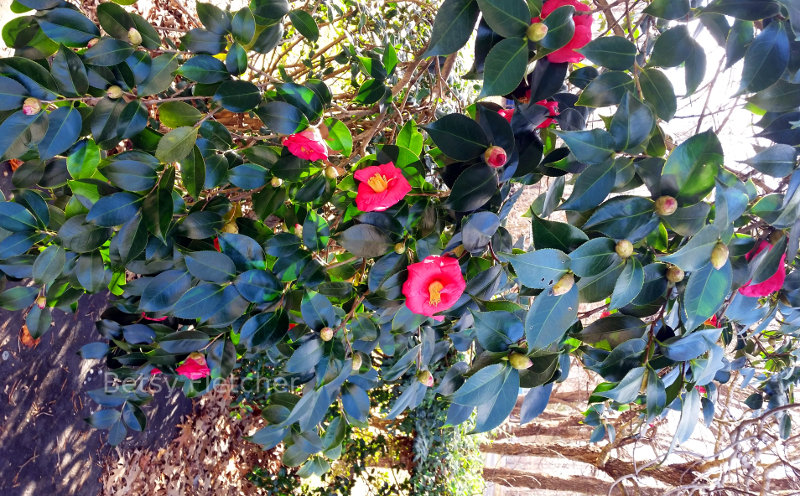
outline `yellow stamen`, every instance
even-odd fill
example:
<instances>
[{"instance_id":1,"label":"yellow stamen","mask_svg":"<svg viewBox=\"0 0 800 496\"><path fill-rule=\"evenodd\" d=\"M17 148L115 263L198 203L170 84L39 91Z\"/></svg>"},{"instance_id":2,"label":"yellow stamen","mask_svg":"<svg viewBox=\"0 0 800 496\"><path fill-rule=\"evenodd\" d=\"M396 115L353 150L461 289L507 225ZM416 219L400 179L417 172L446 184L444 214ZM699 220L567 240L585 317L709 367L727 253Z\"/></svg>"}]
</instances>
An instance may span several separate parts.
<instances>
[{"instance_id":1,"label":"yellow stamen","mask_svg":"<svg viewBox=\"0 0 800 496\"><path fill-rule=\"evenodd\" d=\"M367 184L372 188L375 193L380 193L386 190L388 187L389 180L383 175L379 174L375 174L367 180Z\"/></svg>"},{"instance_id":2,"label":"yellow stamen","mask_svg":"<svg viewBox=\"0 0 800 496\"><path fill-rule=\"evenodd\" d=\"M429 296L429 301L430 305L434 306L438 305L441 301L441 292L444 287L442 283L438 281L434 281L428 286Z\"/></svg>"}]
</instances>

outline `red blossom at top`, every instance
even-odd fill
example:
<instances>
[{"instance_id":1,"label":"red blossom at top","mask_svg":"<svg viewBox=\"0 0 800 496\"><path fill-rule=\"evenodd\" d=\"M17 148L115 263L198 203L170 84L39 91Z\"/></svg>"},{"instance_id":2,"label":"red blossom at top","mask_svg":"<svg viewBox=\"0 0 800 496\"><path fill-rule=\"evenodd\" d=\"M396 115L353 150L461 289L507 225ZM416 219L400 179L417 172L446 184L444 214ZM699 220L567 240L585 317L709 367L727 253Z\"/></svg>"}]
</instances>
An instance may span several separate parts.
<instances>
[{"instance_id":1,"label":"red blossom at top","mask_svg":"<svg viewBox=\"0 0 800 496\"><path fill-rule=\"evenodd\" d=\"M545 106L549 111L549 117L545 119L542 123L537 126L537 129L542 128L546 128L557 121L553 118L560 115L558 106L558 102L554 101L541 100L541 101L536 102L536 105Z\"/></svg>"},{"instance_id":2,"label":"red blossom at top","mask_svg":"<svg viewBox=\"0 0 800 496\"><path fill-rule=\"evenodd\" d=\"M591 14L581 14L591 10L589 6L576 0L548 0L543 5L540 17L533 18L532 23L540 22L547 17L558 8L565 6L573 6L576 11L573 19L575 26L575 31L572 39L564 46L547 55L547 60L553 63L576 62L582 61L585 57L574 50L583 47L591 41L592 30L591 26L593 21Z\"/></svg>"},{"instance_id":3,"label":"red blossom at top","mask_svg":"<svg viewBox=\"0 0 800 496\"><path fill-rule=\"evenodd\" d=\"M745 296L752 297L761 297L766 296L782 288L786 276L784 266L786 255L784 252L779 262L777 271L769 278L757 284L751 284L752 279L740 288L739 292ZM770 250L774 247L766 241L761 240L754 249L745 255L746 260L750 261L754 257L766 248Z\"/></svg>"},{"instance_id":4,"label":"red blossom at top","mask_svg":"<svg viewBox=\"0 0 800 496\"><path fill-rule=\"evenodd\" d=\"M283 145L287 147L292 154L303 159L312 161L328 159L328 147L319 130L314 127L310 127L298 133L288 136L283 139Z\"/></svg>"},{"instance_id":5,"label":"red blossom at top","mask_svg":"<svg viewBox=\"0 0 800 496\"><path fill-rule=\"evenodd\" d=\"M389 163L373 166L358 170L354 173L354 177L359 183L355 202L358 209L365 212L376 211L383 211L401 201L412 189L409 183L403 175L401 169L397 168L393 163Z\"/></svg>"},{"instance_id":6,"label":"red blossom at top","mask_svg":"<svg viewBox=\"0 0 800 496\"><path fill-rule=\"evenodd\" d=\"M192 353L182 364L175 369L177 373L191 380L201 379L210 375L210 370L203 355L199 353Z\"/></svg>"},{"instance_id":7,"label":"red blossom at top","mask_svg":"<svg viewBox=\"0 0 800 496\"><path fill-rule=\"evenodd\" d=\"M449 256L428 256L422 261L408 266L408 278L401 289L406 298L406 305L412 312L423 315L432 316L453 306L463 294L466 284L457 259Z\"/></svg>"}]
</instances>

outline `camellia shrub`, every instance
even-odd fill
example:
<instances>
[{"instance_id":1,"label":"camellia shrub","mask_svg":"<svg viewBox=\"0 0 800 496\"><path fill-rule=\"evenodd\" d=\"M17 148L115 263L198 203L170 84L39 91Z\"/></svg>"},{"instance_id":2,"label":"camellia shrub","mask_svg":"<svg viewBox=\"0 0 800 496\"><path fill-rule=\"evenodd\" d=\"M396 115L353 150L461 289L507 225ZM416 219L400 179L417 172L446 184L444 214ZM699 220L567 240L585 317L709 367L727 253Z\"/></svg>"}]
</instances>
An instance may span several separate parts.
<instances>
[{"instance_id":1,"label":"camellia shrub","mask_svg":"<svg viewBox=\"0 0 800 496\"><path fill-rule=\"evenodd\" d=\"M284 463L314 472L337 456L351 426L367 426L372 414L392 419L420 404L431 388L448 403L448 424L474 419L476 433L493 429L509 417L521 387L528 389L520 419L526 423L544 411L553 383L567 378L572 357L604 379L591 396L586 422L596 427L592 440L613 436L604 419L613 410L631 409L645 421L679 410L675 444L687 441L699 420L713 417L718 386L738 371L759 386L748 407L771 410L792 403L800 312L800 274L794 269L800 235L800 181L796 146L800 144L800 6L794 0L654 0L635 16L591 39L612 7L573 0L446 0L403 18L407 3L385 3L383 15L373 15L357 2L317 3L309 11L293 9L286 0L256 0L234 13L198 2L199 25L178 37L163 36L143 18L114 3L99 4L96 25L76 5L59 0L15 0L15 11L30 11L6 25L2 35L16 56L0 59L0 154L15 165L13 194L0 204L0 267L4 281L24 281L0 293L0 308L25 312L28 329L36 337L49 330L53 310L74 311L82 294L110 291L112 298L97 327L102 339L81 349L86 358L104 358L117 375L141 384L170 377L190 395L203 393L251 356L267 357L271 377L291 386L270 396L261 413L268 423L251 438L266 448L285 443ZM753 133L772 143L750 157L729 157L711 128L674 144L661 129L706 76L706 51L689 32L687 25L707 31L740 72L742 104L762 117ZM115 444L144 427L147 393L139 387L89 393L103 407L89 419ZM551 185L531 209L532 245L515 244L504 224L524 186L544 180ZM455 88L480 87L478 103L435 108L447 92L448 79ZM396 392L386 413L371 410L368 392L380 387ZM472 70L453 73L457 51L474 38ZM682 66L686 93L678 96L663 69ZM430 370L459 351L465 357L436 378ZM610 314L584 327L580 319L601 308ZM365 26L394 34L364 41ZM790 432L790 416L777 415L784 435ZM349 25L341 34L324 28Z\"/></svg>"}]
</instances>

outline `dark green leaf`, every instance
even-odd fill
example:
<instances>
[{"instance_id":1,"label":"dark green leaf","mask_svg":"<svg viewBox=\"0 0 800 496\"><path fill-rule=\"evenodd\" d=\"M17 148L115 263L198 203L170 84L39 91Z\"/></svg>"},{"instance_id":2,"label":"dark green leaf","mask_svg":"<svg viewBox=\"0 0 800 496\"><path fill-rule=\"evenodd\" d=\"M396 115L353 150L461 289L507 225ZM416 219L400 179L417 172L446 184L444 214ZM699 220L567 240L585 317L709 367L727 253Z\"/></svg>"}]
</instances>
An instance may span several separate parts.
<instances>
[{"instance_id":1,"label":"dark green leaf","mask_svg":"<svg viewBox=\"0 0 800 496\"><path fill-rule=\"evenodd\" d=\"M193 151L197 137L197 128L185 126L174 129L165 135L159 140L156 152L156 157L161 161L167 163L179 161L183 159Z\"/></svg>"},{"instance_id":2,"label":"dark green leaf","mask_svg":"<svg viewBox=\"0 0 800 496\"><path fill-rule=\"evenodd\" d=\"M710 130L692 137L682 143L672 151L667 160L662 171L661 182L662 191L675 197L682 203L693 204L705 197L714 186L714 179L723 161L723 152L722 147L716 135Z\"/></svg>"},{"instance_id":3,"label":"dark green leaf","mask_svg":"<svg viewBox=\"0 0 800 496\"><path fill-rule=\"evenodd\" d=\"M790 51L789 41L784 23L779 21L770 23L754 40L749 46L745 54L741 81L740 92L757 92L767 88L776 83L788 66Z\"/></svg>"},{"instance_id":4,"label":"dark green leaf","mask_svg":"<svg viewBox=\"0 0 800 496\"><path fill-rule=\"evenodd\" d=\"M35 218L31 212L18 203L10 202L0 202L0 228L4 229L8 231L15 232L34 230L39 227Z\"/></svg>"},{"instance_id":5,"label":"dark green leaf","mask_svg":"<svg viewBox=\"0 0 800 496\"><path fill-rule=\"evenodd\" d=\"M620 308L632 302L640 292L644 284L645 274L642 265L635 257L631 257L625 263L625 267L615 285L611 298L609 310Z\"/></svg>"},{"instance_id":6,"label":"dark green leaf","mask_svg":"<svg viewBox=\"0 0 800 496\"><path fill-rule=\"evenodd\" d=\"M94 23L81 13L76 10L68 8L58 8L48 11L42 16L37 21L44 34L54 41L72 47L84 46L90 40L100 36L100 31Z\"/></svg>"},{"instance_id":7,"label":"dark green leaf","mask_svg":"<svg viewBox=\"0 0 800 496\"><path fill-rule=\"evenodd\" d=\"M196 53L203 53L213 55L220 53L224 50L226 43L225 37L223 35L199 28L194 28L185 34L181 39L182 44L186 50Z\"/></svg>"},{"instance_id":8,"label":"dark green leaf","mask_svg":"<svg viewBox=\"0 0 800 496\"><path fill-rule=\"evenodd\" d=\"M245 163L230 169L228 176L230 183L242 189L256 189L262 187L268 182L269 176L269 172L263 167L259 165L250 163Z\"/></svg>"},{"instance_id":9,"label":"dark green leaf","mask_svg":"<svg viewBox=\"0 0 800 496\"><path fill-rule=\"evenodd\" d=\"M16 81L10 78L4 76L0 76L0 110L5 111L12 110L16 110L22 107L22 104L27 95L27 91L25 87ZM55 59L53 63L55 73ZM59 58L57 54L55 58Z\"/></svg>"},{"instance_id":10,"label":"dark green leaf","mask_svg":"<svg viewBox=\"0 0 800 496\"><path fill-rule=\"evenodd\" d=\"M272 101L268 102L263 102L255 111L258 116L271 131L281 134L293 134L308 126L308 121L304 114L297 108L292 105L285 102L277 101Z\"/></svg>"},{"instance_id":11,"label":"dark green leaf","mask_svg":"<svg viewBox=\"0 0 800 496\"><path fill-rule=\"evenodd\" d=\"M186 266L189 272L196 278L205 281L219 283L227 282L233 278L236 273L236 269L232 260L227 256L219 252L213 251L196 251L185 255Z\"/></svg>"},{"instance_id":12,"label":"dark green leaf","mask_svg":"<svg viewBox=\"0 0 800 496\"><path fill-rule=\"evenodd\" d=\"M656 40L653 46L653 50L647 66L675 67L684 62L692 49L692 39L685 25L681 24L662 33Z\"/></svg>"},{"instance_id":13,"label":"dark green leaf","mask_svg":"<svg viewBox=\"0 0 800 496\"><path fill-rule=\"evenodd\" d=\"M555 50L563 47L573 39L575 34L575 23L573 17L576 11L573 5L566 4L557 8L546 17L542 22L548 29L546 36L538 43L544 48L550 50Z\"/></svg>"},{"instance_id":14,"label":"dark green leaf","mask_svg":"<svg viewBox=\"0 0 800 496\"><path fill-rule=\"evenodd\" d=\"M288 320L284 312L280 311L273 313L259 313L247 320L241 328L240 339L249 349L269 349L281 342L288 330Z\"/></svg>"},{"instance_id":15,"label":"dark green leaf","mask_svg":"<svg viewBox=\"0 0 800 496\"><path fill-rule=\"evenodd\" d=\"M276 23L269 26L258 33L254 41L250 45L250 49L258 53L266 54L273 50L282 40L284 32L282 23Z\"/></svg>"},{"instance_id":16,"label":"dark green leaf","mask_svg":"<svg viewBox=\"0 0 800 496\"><path fill-rule=\"evenodd\" d=\"M663 261L676 265L683 270L689 272L697 270L708 264L713 249L720 237L719 229L715 226L711 225L707 225L702 229L677 251L663 258Z\"/></svg>"},{"instance_id":17,"label":"dark green leaf","mask_svg":"<svg viewBox=\"0 0 800 496\"><path fill-rule=\"evenodd\" d=\"M634 97L632 93L626 93L611 122L609 130L615 142L616 150L620 151L629 150L637 147L644 143L650 136L652 129L655 124L655 118L650 108Z\"/></svg>"},{"instance_id":18,"label":"dark green leaf","mask_svg":"<svg viewBox=\"0 0 800 496\"><path fill-rule=\"evenodd\" d=\"M625 38L618 36L609 36L605 37L599 37L593 40L581 49L577 50L594 63L612 70L624 71L630 68L633 64L637 51L636 46Z\"/></svg>"},{"instance_id":19,"label":"dark green leaf","mask_svg":"<svg viewBox=\"0 0 800 496\"><path fill-rule=\"evenodd\" d=\"M289 12L289 5L287 0L251 0L249 6L255 16L268 20L278 20L280 19Z\"/></svg>"},{"instance_id":20,"label":"dark green leaf","mask_svg":"<svg viewBox=\"0 0 800 496\"><path fill-rule=\"evenodd\" d=\"M668 20L674 20L686 16L689 12L690 7L689 0L653 0L653 2L643 11L650 15Z\"/></svg>"},{"instance_id":21,"label":"dark green leaf","mask_svg":"<svg viewBox=\"0 0 800 496\"><path fill-rule=\"evenodd\" d=\"M261 269L252 269L241 274L237 277L234 283L236 288L243 297L247 300L258 304L274 300L281 294L281 286L278 280L271 272Z\"/></svg>"},{"instance_id":22,"label":"dark green leaf","mask_svg":"<svg viewBox=\"0 0 800 496\"><path fill-rule=\"evenodd\" d=\"M107 272L101 254L97 251L83 254L78 257L75 268L75 274L81 286L88 292L92 293L100 291L106 287L106 276Z\"/></svg>"},{"instance_id":23,"label":"dark green leaf","mask_svg":"<svg viewBox=\"0 0 800 496\"><path fill-rule=\"evenodd\" d=\"M196 145L188 156L180 161L182 176L182 182L188 193L194 198L198 198L204 186L205 178L205 161L198 147Z\"/></svg>"},{"instance_id":24,"label":"dark green leaf","mask_svg":"<svg viewBox=\"0 0 800 496\"><path fill-rule=\"evenodd\" d=\"M102 169L102 173L115 185L123 189L130 191L143 191L151 189L156 184L157 175L155 169L149 164L134 160L124 160L115 160Z\"/></svg>"},{"instance_id":25,"label":"dark green leaf","mask_svg":"<svg viewBox=\"0 0 800 496\"><path fill-rule=\"evenodd\" d=\"M782 144L776 144L760 152L753 157L743 161L760 172L776 177L784 177L790 174L796 165L797 151L793 146Z\"/></svg>"},{"instance_id":26,"label":"dark green leaf","mask_svg":"<svg viewBox=\"0 0 800 496\"><path fill-rule=\"evenodd\" d=\"M447 201L448 207L459 212L465 212L475 210L481 207L494 195L498 188L496 172L486 164L480 163L468 168L461 173L454 183L449 197Z\"/></svg>"},{"instance_id":27,"label":"dark green leaf","mask_svg":"<svg viewBox=\"0 0 800 496\"><path fill-rule=\"evenodd\" d=\"M185 62L178 71L179 74L189 79L200 83L211 84L226 80L230 77L229 73L221 60L209 55L196 55Z\"/></svg>"},{"instance_id":28,"label":"dark green leaf","mask_svg":"<svg viewBox=\"0 0 800 496\"><path fill-rule=\"evenodd\" d=\"M208 3L197 2L196 7L198 17L206 29L214 33L224 35L227 31L231 29L231 19L229 14L212 4Z\"/></svg>"},{"instance_id":29,"label":"dark green leaf","mask_svg":"<svg viewBox=\"0 0 800 496\"><path fill-rule=\"evenodd\" d=\"M125 41L129 41L128 34L130 28L134 27L134 23L129 13L122 7L112 2L108 2L98 5L97 10L97 17L100 25L106 33L115 38Z\"/></svg>"},{"instance_id":30,"label":"dark green leaf","mask_svg":"<svg viewBox=\"0 0 800 496\"><path fill-rule=\"evenodd\" d=\"M569 253L579 245L588 240L588 238L585 233L576 227L569 224L544 219L532 214L532 226L533 242L535 249L554 248Z\"/></svg>"},{"instance_id":31,"label":"dark green leaf","mask_svg":"<svg viewBox=\"0 0 800 496\"><path fill-rule=\"evenodd\" d=\"M123 224L136 215L141 206L142 198L133 194L125 192L121 192L100 198L92 207L87 215L86 220L99 226L110 227Z\"/></svg>"},{"instance_id":32,"label":"dark green leaf","mask_svg":"<svg viewBox=\"0 0 800 496\"><path fill-rule=\"evenodd\" d=\"M188 272L176 270L168 270L161 273L154 278L144 287L139 305L141 310L147 312L161 312L168 311L190 287L192 279ZM167 349L162 343L162 348Z\"/></svg>"},{"instance_id":33,"label":"dark green leaf","mask_svg":"<svg viewBox=\"0 0 800 496\"><path fill-rule=\"evenodd\" d=\"M576 104L591 107L601 107L619 104L626 92L635 91L634 81L627 73L619 71L610 71L602 74L592 80L589 84L582 92Z\"/></svg>"},{"instance_id":34,"label":"dark green leaf","mask_svg":"<svg viewBox=\"0 0 800 496\"><path fill-rule=\"evenodd\" d=\"M578 286L573 286L567 293L557 296L544 292L535 298L527 314L525 322L525 333L529 351L543 349L560 340L569 327L577 321L578 297Z\"/></svg>"},{"instance_id":35,"label":"dark green leaf","mask_svg":"<svg viewBox=\"0 0 800 496\"><path fill-rule=\"evenodd\" d=\"M754 21L769 18L779 13L779 5L771 0L756 1L742 0L715 0L708 5L704 10L705 12L722 14L740 19Z\"/></svg>"},{"instance_id":36,"label":"dark green leaf","mask_svg":"<svg viewBox=\"0 0 800 496\"><path fill-rule=\"evenodd\" d=\"M33 264L32 274L34 281L45 286L49 286L63 271L66 261L66 252L60 245L50 245L37 256Z\"/></svg>"},{"instance_id":37,"label":"dark green leaf","mask_svg":"<svg viewBox=\"0 0 800 496\"><path fill-rule=\"evenodd\" d=\"M255 33L256 28L255 23L255 19L251 10L247 7L244 7L234 14L231 24L231 30L235 40L240 43L245 44L249 43L252 39Z\"/></svg>"},{"instance_id":38,"label":"dark green leaf","mask_svg":"<svg viewBox=\"0 0 800 496\"><path fill-rule=\"evenodd\" d=\"M438 9L428 47L423 56L428 57L438 55L448 55L457 51L466 44L474 29L479 13L479 9L476 0L445 0Z\"/></svg>"},{"instance_id":39,"label":"dark green leaf","mask_svg":"<svg viewBox=\"0 0 800 496\"><path fill-rule=\"evenodd\" d=\"M103 37L93 46L86 51L84 55L84 59L87 64L104 67L116 65L124 61L133 53L133 48L129 43L108 37Z\"/></svg>"},{"instance_id":40,"label":"dark green leaf","mask_svg":"<svg viewBox=\"0 0 800 496\"><path fill-rule=\"evenodd\" d=\"M28 150L28 146L35 144L42 140L46 133L48 126L48 117L46 112L28 116L20 110L11 115L0 124L0 157L5 159L12 158L16 158L24 154Z\"/></svg>"},{"instance_id":41,"label":"dark green leaf","mask_svg":"<svg viewBox=\"0 0 800 496\"><path fill-rule=\"evenodd\" d=\"M593 129L588 131L573 131L569 132L561 131L556 133L566 144L572 153L578 161L590 164L599 164L610 158L614 151L614 137L606 131L602 129Z\"/></svg>"},{"instance_id":42,"label":"dark green leaf","mask_svg":"<svg viewBox=\"0 0 800 496\"><path fill-rule=\"evenodd\" d=\"M437 146L448 156L457 160L470 160L482 154L488 148L489 144L487 137L478 123L463 114L448 114L425 128Z\"/></svg>"},{"instance_id":43,"label":"dark green leaf","mask_svg":"<svg viewBox=\"0 0 800 496\"><path fill-rule=\"evenodd\" d=\"M614 187L616 179L616 169L614 160L608 160L600 164L594 165L589 167L581 173L576 181L571 195L569 199L557 208L563 210L570 210L583 211L591 209L602 203Z\"/></svg>"},{"instance_id":44,"label":"dark green leaf","mask_svg":"<svg viewBox=\"0 0 800 496\"><path fill-rule=\"evenodd\" d=\"M526 287L540 289L548 289L564 275L569 269L570 257L558 250L552 249L540 249L517 255L500 255L502 261L510 261L521 283Z\"/></svg>"},{"instance_id":45,"label":"dark green leaf","mask_svg":"<svg viewBox=\"0 0 800 496\"><path fill-rule=\"evenodd\" d=\"M178 53L165 53L153 59L150 73L146 80L137 86L137 95L141 97L155 94L167 90L173 82L173 77L172 73L178 69L179 64L177 60Z\"/></svg>"},{"instance_id":46,"label":"dark green leaf","mask_svg":"<svg viewBox=\"0 0 800 496\"><path fill-rule=\"evenodd\" d=\"M209 341L209 336L202 332L194 330L184 331L171 334L166 337L161 339L159 343L160 347L166 352L174 354L179 354L190 353L202 349Z\"/></svg>"},{"instance_id":47,"label":"dark green leaf","mask_svg":"<svg viewBox=\"0 0 800 496\"><path fill-rule=\"evenodd\" d=\"M217 90L213 98L217 102L224 108L233 112L244 112L258 106L262 98L260 90L252 83L245 81L232 80L223 82Z\"/></svg>"},{"instance_id":48,"label":"dark green leaf","mask_svg":"<svg viewBox=\"0 0 800 496\"><path fill-rule=\"evenodd\" d=\"M642 69L639 78L643 96L646 103L652 106L657 116L662 119L668 121L674 116L677 109L677 102L672 85L667 77L660 70L652 69Z\"/></svg>"},{"instance_id":49,"label":"dark green leaf","mask_svg":"<svg viewBox=\"0 0 800 496\"><path fill-rule=\"evenodd\" d=\"M292 24L299 33L312 42L316 42L319 37L319 30L316 23L310 14L302 10L294 10L289 13L289 17Z\"/></svg>"},{"instance_id":50,"label":"dark green leaf","mask_svg":"<svg viewBox=\"0 0 800 496\"><path fill-rule=\"evenodd\" d=\"M358 257L371 258L380 256L386 253L390 249L392 245L390 237L384 232L375 226L368 224L357 224L347 229L337 236L337 240L344 248Z\"/></svg>"},{"instance_id":51,"label":"dark green leaf","mask_svg":"<svg viewBox=\"0 0 800 496\"><path fill-rule=\"evenodd\" d=\"M80 135L82 124L80 113L76 108L70 106L58 108L49 115L49 123L47 132L42 140L39 144L39 154L41 159L48 159L62 153L68 149L76 142Z\"/></svg>"},{"instance_id":52,"label":"dark green leaf","mask_svg":"<svg viewBox=\"0 0 800 496\"><path fill-rule=\"evenodd\" d=\"M508 38L497 43L487 54L484 66L484 83L480 96L504 95L512 92L519 84L525 75L528 56L528 41L523 38Z\"/></svg>"},{"instance_id":53,"label":"dark green leaf","mask_svg":"<svg viewBox=\"0 0 800 496\"><path fill-rule=\"evenodd\" d=\"M531 15L528 7L523 0L476 0L485 20L492 30L506 38L518 37L523 38L527 29L530 24ZM474 25L474 21L469 27L470 33Z\"/></svg>"},{"instance_id":54,"label":"dark green leaf","mask_svg":"<svg viewBox=\"0 0 800 496\"><path fill-rule=\"evenodd\" d=\"M160 105L158 110L159 114L159 118L164 125L170 128L176 128L184 126L192 126L198 122L202 117L201 111L185 102L179 101L170 101Z\"/></svg>"}]
</instances>

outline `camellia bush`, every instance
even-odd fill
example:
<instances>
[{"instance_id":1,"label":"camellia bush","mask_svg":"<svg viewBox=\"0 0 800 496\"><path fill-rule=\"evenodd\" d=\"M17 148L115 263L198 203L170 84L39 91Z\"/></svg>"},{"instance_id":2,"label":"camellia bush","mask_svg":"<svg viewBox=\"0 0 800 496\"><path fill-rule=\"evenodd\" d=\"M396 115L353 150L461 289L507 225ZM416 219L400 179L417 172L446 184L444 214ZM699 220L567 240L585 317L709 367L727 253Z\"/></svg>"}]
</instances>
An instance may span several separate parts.
<instances>
[{"instance_id":1,"label":"camellia bush","mask_svg":"<svg viewBox=\"0 0 800 496\"><path fill-rule=\"evenodd\" d=\"M657 0L601 30L613 7L570 0L448 0L427 5L386 2L377 15L359 2L312 2L297 8L284 0L256 0L234 13L198 2L199 26L184 33L160 32L140 16L113 2L98 5L95 22L64 0L15 0L14 10L26 13L4 26L3 37L16 56L0 59L0 154L15 165L12 196L0 204L0 268L4 281L23 281L0 293L0 308L23 312L35 338L48 331L54 311L74 311L82 294L109 291L113 296L97 327L102 339L81 349L86 358L104 358L117 375L139 384L170 377L190 395L203 393L256 357L286 389L268 396L261 414L268 423L251 437L266 449L284 443L283 463L319 473L337 456L352 426L367 426L373 414L392 419L419 405L431 389L448 405L447 424L474 421L474 432L490 431L509 417L521 388L526 388L520 421L529 422L546 408L553 384L568 377L572 357L602 378L584 415L596 441L614 437L605 420L612 411L631 410L645 423L676 409L680 416L673 444L686 442L700 420L714 417L718 384L727 383L735 370L759 387L746 403L755 410L774 411L784 437L790 434L800 319L800 273L794 269L800 235L800 181L796 146L800 144L800 5L792 0ZM706 49L691 35L688 25L708 32L740 73L742 105L761 117L752 133L772 143L749 157L730 157L710 128L674 144L661 129L706 76ZM145 388L89 393L103 407L89 418L115 444L145 426ZM516 244L504 225L523 188L547 179L550 188L531 207L532 245ZM371 409L369 391L392 391L389 411ZM682 65L686 93L678 96L664 70ZM472 68L456 66L457 53L473 39ZM586 326L580 319L603 309L608 314ZM478 102L458 103L477 84ZM452 360L444 374L431 371Z\"/></svg>"}]
</instances>

